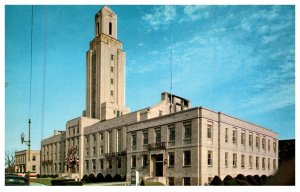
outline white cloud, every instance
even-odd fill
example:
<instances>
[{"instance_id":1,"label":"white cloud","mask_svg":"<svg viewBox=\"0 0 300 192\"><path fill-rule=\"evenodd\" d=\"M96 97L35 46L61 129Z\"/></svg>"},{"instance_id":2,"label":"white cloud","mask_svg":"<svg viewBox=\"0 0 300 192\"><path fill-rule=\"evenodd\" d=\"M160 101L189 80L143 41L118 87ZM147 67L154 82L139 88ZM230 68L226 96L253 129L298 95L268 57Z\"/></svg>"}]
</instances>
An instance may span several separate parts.
<instances>
[{"instance_id":1,"label":"white cloud","mask_svg":"<svg viewBox=\"0 0 300 192\"><path fill-rule=\"evenodd\" d=\"M153 30L158 30L161 26L170 24L170 23L176 16L176 8L173 6L161 6L156 8L151 12L153 13L148 13L143 16L142 19L149 23Z\"/></svg>"},{"instance_id":2,"label":"white cloud","mask_svg":"<svg viewBox=\"0 0 300 192\"><path fill-rule=\"evenodd\" d=\"M190 6L185 6L183 10L186 15L189 17L181 19L180 18L179 22L190 21L194 21L203 18L209 18L210 14L209 13L206 9L208 8L208 6L192 5L188 5Z\"/></svg>"}]
</instances>

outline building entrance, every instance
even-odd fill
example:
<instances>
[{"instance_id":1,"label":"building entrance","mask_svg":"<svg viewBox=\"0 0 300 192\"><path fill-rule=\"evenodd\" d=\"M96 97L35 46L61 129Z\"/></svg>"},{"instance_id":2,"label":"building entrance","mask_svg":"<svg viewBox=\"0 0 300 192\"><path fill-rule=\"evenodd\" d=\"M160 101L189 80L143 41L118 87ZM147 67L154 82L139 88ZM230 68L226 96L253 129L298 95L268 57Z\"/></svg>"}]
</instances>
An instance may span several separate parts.
<instances>
[{"instance_id":1,"label":"building entrance","mask_svg":"<svg viewBox=\"0 0 300 192\"><path fill-rule=\"evenodd\" d=\"M156 154L155 161L155 166L156 164L155 169L155 176L158 177L162 177L163 175L163 154L158 154L157 156Z\"/></svg>"}]
</instances>

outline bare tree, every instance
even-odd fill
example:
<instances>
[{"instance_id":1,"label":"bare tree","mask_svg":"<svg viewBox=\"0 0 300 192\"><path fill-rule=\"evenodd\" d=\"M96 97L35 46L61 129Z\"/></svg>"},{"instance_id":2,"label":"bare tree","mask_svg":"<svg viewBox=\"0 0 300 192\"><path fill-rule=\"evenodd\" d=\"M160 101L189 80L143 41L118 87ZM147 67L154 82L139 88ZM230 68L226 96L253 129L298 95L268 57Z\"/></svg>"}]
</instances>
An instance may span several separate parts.
<instances>
[{"instance_id":1,"label":"bare tree","mask_svg":"<svg viewBox=\"0 0 300 192\"><path fill-rule=\"evenodd\" d=\"M5 171L6 173L10 173L14 172L15 159L15 155L14 152L12 152L6 151L5 154Z\"/></svg>"}]
</instances>

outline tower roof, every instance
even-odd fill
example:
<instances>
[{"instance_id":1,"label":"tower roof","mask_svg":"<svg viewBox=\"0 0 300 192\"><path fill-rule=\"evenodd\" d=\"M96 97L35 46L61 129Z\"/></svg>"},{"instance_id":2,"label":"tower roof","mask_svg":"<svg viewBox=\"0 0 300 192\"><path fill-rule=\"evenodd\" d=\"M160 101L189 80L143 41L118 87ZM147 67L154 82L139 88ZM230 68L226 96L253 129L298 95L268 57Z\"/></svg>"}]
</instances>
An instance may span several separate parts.
<instances>
[{"instance_id":1,"label":"tower roof","mask_svg":"<svg viewBox=\"0 0 300 192\"><path fill-rule=\"evenodd\" d=\"M103 12L103 10L114 13L115 14L107 5L105 5L101 8L100 12Z\"/></svg>"}]
</instances>

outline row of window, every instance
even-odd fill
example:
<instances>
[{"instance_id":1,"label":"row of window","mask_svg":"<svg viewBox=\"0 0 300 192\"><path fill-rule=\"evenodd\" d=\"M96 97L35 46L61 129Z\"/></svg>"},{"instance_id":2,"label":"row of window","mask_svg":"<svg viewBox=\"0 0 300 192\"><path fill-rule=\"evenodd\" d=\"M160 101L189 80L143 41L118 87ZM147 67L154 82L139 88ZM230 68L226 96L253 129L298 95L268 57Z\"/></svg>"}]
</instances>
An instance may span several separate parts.
<instances>
[{"instance_id":1,"label":"row of window","mask_svg":"<svg viewBox=\"0 0 300 192\"><path fill-rule=\"evenodd\" d=\"M185 122L183 123L184 127L184 134L183 140L185 144L190 144L191 142L191 122ZM170 145L174 145L175 143L176 134L175 133L175 125L173 124L174 125L169 125L168 129L169 131L169 140L168 140ZM136 132L132 132L131 135L131 144L132 150L135 150L137 145L137 134ZM155 143L161 143L161 128L156 128L155 131ZM147 145L149 144L148 135L148 131L144 131L143 134L143 145Z\"/></svg>"},{"instance_id":2,"label":"row of window","mask_svg":"<svg viewBox=\"0 0 300 192\"><path fill-rule=\"evenodd\" d=\"M190 177L183 177L182 180L182 184L185 186L190 186L191 185L191 181ZM168 180L168 185L170 186L174 186L175 184L174 177L169 177Z\"/></svg>"},{"instance_id":3,"label":"row of window","mask_svg":"<svg viewBox=\"0 0 300 192\"><path fill-rule=\"evenodd\" d=\"M112 169L113 165L112 159L107 159L106 163L107 167L105 168L109 169ZM116 161L116 167L120 169L121 167L122 169L122 160L121 158L117 158ZM94 160L91 160L91 166L92 170L96 170L96 159L92 159ZM99 162L99 169L102 170L104 169L104 159L100 159ZM85 163L85 169L88 170L89 170L90 163L89 160L86 160Z\"/></svg>"},{"instance_id":4,"label":"row of window","mask_svg":"<svg viewBox=\"0 0 300 192\"><path fill-rule=\"evenodd\" d=\"M258 149L260 149L260 143L263 150L266 150L266 146L268 151L272 150L271 149L270 144L271 146L271 141L269 138L267 141L267 147L266 144L266 138L259 139L261 138L258 136L256 136L255 139L255 147ZM238 143L237 138L237 130L232 130L232 142L233 144L237 144ZM241 137L240 144L242 145L246 145L246 133L244 132L241 133ZM248 145L249 147L253 147L253 133L250 133L248 136ZM225 130L225 143L228 143L229 133L229 131L227 127ZM277 150L276 141L274 138L273 145L273 151L275 154Z\"/></svg>"}]
</instances>

